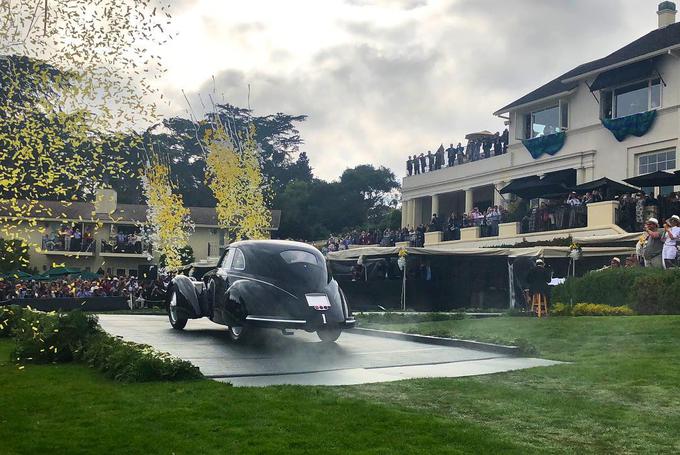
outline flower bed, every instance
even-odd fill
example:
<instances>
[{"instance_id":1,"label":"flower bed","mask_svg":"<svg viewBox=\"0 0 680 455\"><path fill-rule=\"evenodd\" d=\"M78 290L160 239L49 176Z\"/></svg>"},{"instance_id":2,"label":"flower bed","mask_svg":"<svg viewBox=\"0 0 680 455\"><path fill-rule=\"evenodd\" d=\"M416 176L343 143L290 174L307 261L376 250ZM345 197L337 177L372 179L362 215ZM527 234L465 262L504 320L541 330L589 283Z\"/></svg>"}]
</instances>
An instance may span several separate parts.
<instances>
[{"instance_id":1,"label":"flower bed","mask_svg":"<svg viewBox=\"0 0 680 455\"><path fill-rule=\"evenodd\" d=\"M150 346L123 341L108 334L101 329L95 315L84 313L78 310L66 313L42 312L16 306L0 307L0 337L14 337L17 345L11 355L13 361L20 363L49 363L81 361L101 371L110 378L124 382L139 382L161 380L181 380L202 378L199 369L188 362L157 351Z\"/></svg>"}]
</instances>

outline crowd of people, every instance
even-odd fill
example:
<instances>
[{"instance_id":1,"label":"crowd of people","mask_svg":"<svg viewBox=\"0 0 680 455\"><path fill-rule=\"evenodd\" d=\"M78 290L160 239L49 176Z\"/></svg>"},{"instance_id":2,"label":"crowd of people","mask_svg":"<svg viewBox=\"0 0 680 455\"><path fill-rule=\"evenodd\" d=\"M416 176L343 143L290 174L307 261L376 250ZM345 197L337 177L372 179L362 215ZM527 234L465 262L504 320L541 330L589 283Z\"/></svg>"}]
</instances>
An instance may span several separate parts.
<instances>
[{"instance_id":1,"label":"crowd of people","mask_svg":"<svg viewBox=\"0 0 680 455\"><path fill-rule=\"evenodd\" d=\"M76 225L62 224L59 228L43 235L42 240L42 250L49 251L86 252L92 252L94 248L94 240L93 227L86 225ZM136 231L126 232L119 230L117 234L112 234L108 240L102 240L102 252L127 253L135 253L139 254L143 253L146 248L143 244L143 239L140 233Z\"/></svg>"},{"instance_id":2,"label":"crowd of people","mask_svg":"<svg viewBox=\"0 0 680 455\"><path fill-rule=\"evenodd\" d=\"M669 219L675 214L680 214L680 193L671 193L667 195L656 197L652 194L648 194L641 190L638 194L625 194L618 198L620 204L619 209L618 224L624 229L629 232L638 232L644 229L646 220L651 218L660 219Z\"/></svg>"},{"instance_id":3,"label":"crowd of people","mask_svg":"<svg viewBox=\"0 0 680 455\"><path fill-rule=\"evenodd\" d=\"M376 245L386 247L393 246L398 242L410 240L408 238L408 231L403 229L397 230L387 228L383 230L378 229L358 230L354 230L341 235L331 235L322 248L323 253L331 252L348 249L352 246L357 245L361 246Z\"/></svg>"},{"instance_id":4,"label":"crowd of people","mask_svg":"<svg viewBox=\"0 0 680 455\"><path fill-rule=\"evenodd\" d=\"M62 251L85 252L92 251L94 239L93 234L93 228L90 226L83 228L77 225L73 226L68 224L62 224L59 228L43 235L42 240L42 249L48 251Z\"/></svg>"},{"instance_id":5,"label":"crowd of people","mask_svg":"<svg viewBox=\"0 0 680 455\"><path fill-rule=\"evenodd\" d=\"M680 236L680 215L673 215L664 221L660 228L658 219L651 217L645 222L643 234L637 243L636 250L637 256L641 258L645 267L670 268L677 266L678 250L678 239Z\"/></svg>"},{"instance_id":6,"label":"crowd of people","mask_svg":"<svg viewBox=\"0 0 680 455\"><path fill-rule=\"evenodd\" d=\"M0 281L0 301L16 299L80 298L101 297L119 297L157 301L163 300L171 277L167 275L156 279L139 279L134 276L103 276L99 278L90 280L77 278L73 279L61 279L53 281L20 280L6 279Z\"/></svg>"},{"instance_id":7,"label":"crowd of people","mask_svg":"<svg viewBox=\"0 0 680 455\"><path fill-rule=\"evenodd\" d=\"M546 201L542 201L539 205L530 209L520 222L521 233L541 232L553 230L578 228L587 226L587 204L603 201L603 195L597 190L594 191L579 195L575 192L571 192L566 199L554 199Z\"/></svg>"},{"instance_id":8,"label":"crowd of people","mask_svg":"<svg viewBox=\"0 0 680 455\"><path fill-rule=\"evenodd\" d=\"M467 144L464 148L460 142L454 147L453 143L445 150L442 144L433 154L432 151L418 155L409 156L406 165L407 172L409 176L438 170L444 167L451 167L500 155L507 153L509 141L509 133L507 128L501 133L497 132L493 135L486 136L482 136L478 139L468 140Z\"/></svg>"}]
</instances>

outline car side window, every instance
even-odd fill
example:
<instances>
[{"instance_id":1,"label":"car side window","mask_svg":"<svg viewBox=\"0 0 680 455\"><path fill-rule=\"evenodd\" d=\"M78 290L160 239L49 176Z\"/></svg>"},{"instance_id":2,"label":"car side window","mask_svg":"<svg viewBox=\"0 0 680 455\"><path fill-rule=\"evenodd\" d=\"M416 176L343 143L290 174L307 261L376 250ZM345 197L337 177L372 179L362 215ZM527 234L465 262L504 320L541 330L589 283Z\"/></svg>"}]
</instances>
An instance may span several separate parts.
<instances>
[{"instance_id":1,"label":"car side window","mask_svg":"<svg viewBox=\"0 0 680 455\"><path fill-rule=\"evenodd\" d=\"M234 253L233 260L231 266L234 270L240 271L245 270L245 259L243 254L241 250L235 248Z\"/></svg>"},{"instance_id":2,"label":"car side window","mask_svg":"<svg viewBox=\"0 0 680 455\"><path fill-rule=\"evenodd\" d=\"M220 268L222 268L226 270L229 270L231 266L232 262L234 258L234 249L229 249L226 253L220 265Z\"/></svg>"}]
</instances>

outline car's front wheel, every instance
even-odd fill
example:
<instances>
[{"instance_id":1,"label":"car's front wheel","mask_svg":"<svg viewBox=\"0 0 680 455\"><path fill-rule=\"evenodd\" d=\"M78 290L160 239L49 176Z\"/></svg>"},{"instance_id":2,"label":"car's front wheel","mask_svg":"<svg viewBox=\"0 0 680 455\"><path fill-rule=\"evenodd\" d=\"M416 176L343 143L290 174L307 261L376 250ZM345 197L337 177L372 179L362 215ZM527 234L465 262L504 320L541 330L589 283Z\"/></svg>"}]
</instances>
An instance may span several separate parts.
<instances>
[{"instance_id":1,"label":"car's front wheel","mask_svg":"<svg viewBox=\"0 0 680 455\"><path fill-rule=\"evenodd\" d=\"M182 312L178 310L178 302L181 296L176 289L173 289L172 292L168 307L168 314L170 323L173 329L178 330L182 330L186 326L188 319Z\"/></svg>"},{"instance_id":2,"label":"car's front wheel","mask_svg":"<svg viewBox=\"0 0 680 455\"><path fill-rule=\"evenodd\" d=\"M247 328L243 326L228 326L228 334L231 341L236 342L242 342L246 336L248 332Z\"/></svg>"},{"instance_id":3,"label":"car's front wheel","mask_svg":"<svg viewBox=\"0 0 680 455\"><path fill-rule=\"evenodd\" d=\"M338 339L342 332L341 328L325 328L317 331L318 336L322 342L334 342Z\"/></svg>"}]
</instances>

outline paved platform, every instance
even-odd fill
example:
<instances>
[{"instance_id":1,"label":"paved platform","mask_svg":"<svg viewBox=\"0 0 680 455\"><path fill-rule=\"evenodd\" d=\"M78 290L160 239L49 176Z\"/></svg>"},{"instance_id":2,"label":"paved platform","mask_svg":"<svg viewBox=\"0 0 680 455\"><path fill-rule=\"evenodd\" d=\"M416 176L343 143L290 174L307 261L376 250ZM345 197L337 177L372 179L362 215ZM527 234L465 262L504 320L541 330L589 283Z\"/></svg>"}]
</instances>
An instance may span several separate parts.
<instances>
[{"instance_id":1,"label":"paved platform","mask_svg":"<svg viewBox=\"0 0 680 455\"><path fill-rule=\"evenodd\" d=\"M100 324L108 332L134 342L147 344L193 363L208 377L240 386L262 386L282 384L321 385L344 385L392 381L415 378L472 376L554 364L559 363L542 359L513 357L501 354L457 347L431 345L417 342L377 337L363 334L344 332L336 343L320 343L316 334L296 330L292 336L285 336L279 331L260 331L255 342L244 344L230 343L225 327L213 323L206 319L189 321L184 331L172 330L166 316L136 315L100 315Z\"/></svg>"}]
</instances>

